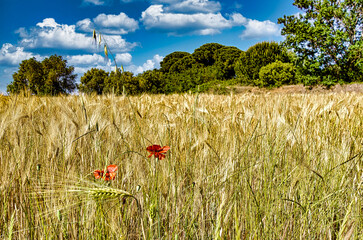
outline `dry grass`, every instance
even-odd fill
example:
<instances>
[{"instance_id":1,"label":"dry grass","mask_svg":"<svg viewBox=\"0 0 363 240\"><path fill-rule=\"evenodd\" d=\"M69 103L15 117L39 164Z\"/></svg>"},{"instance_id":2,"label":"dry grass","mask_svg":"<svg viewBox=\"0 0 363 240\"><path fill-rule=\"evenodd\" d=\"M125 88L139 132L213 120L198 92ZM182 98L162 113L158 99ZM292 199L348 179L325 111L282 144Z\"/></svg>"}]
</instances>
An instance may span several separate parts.
<instances>
[{"instance_id":1,"label":"dry grass","mask_svg":"<svg viewBox=\"0 0 363 240\"><path fill-rule=\"evenodd\" d=\"M33 239L63 238L78 239L160 238L205 239L363 239L362 193L363 165L363 95L356 93L336 94L247 94L223 96L209 95L144 95L136 97L92 96L44 97L0 97L0 228L0 238ZM108 186L98 186L91 173L109 164L117 164L119 168L117 178ZM133 199L96 200L79 194L95 189L102 191L108 190L136 197L142 209L142 215ZM166 158L157 163L147 157L146 147L153 144L171 146ZM145 225L145 237L142 232Z\"/></svg>"}]
</instances>

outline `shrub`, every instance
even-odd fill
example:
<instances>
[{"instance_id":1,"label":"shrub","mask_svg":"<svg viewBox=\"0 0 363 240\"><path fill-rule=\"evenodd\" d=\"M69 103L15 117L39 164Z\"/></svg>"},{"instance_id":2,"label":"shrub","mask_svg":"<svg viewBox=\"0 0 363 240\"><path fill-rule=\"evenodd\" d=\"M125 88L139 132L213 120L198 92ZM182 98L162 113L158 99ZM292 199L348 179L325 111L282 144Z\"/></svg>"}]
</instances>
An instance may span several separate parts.
<instances>
[{"instance_id":1,"label":"shrub","mask_svg":"<svg viewBox=\"0 0 363 240\"><path fill-rule=\"evenodd\" d=\"M261 68L259 74L259 80L255 84L261 87L279 87L285 84L291 84L296 83L296 71L294 66L290 63L284 63L280 61L275 62L267 65Z\"/></svg>"},{"instance_id":2,"label":"shrub","mask_svg":"<svg viewBox=\"0 0 363 240\"><path fill-rule=\"evenodd\" d=\"M290 62L290 57L286 49L281 45L275 42L262 42L256 44L248 49L247 51L242 53L239 59L236 64L235 71L238 78L243 78L243 76L247 77L250 81L247 84L252 84L254 80L258 79L260 70L263 67L278 60L284 62Z\"/></svg>"}]
</instances>

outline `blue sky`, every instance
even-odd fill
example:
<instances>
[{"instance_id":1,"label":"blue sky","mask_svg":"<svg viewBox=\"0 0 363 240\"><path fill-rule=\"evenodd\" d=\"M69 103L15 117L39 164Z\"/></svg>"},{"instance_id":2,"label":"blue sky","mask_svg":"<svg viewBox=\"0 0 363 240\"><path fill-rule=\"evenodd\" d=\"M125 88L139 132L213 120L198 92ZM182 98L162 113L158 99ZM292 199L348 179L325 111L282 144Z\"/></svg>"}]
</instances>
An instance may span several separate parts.
<instances>
[{"instance_id":1,"label":"blue sky","mask_svg":"<svg viewBox=\"0 0 363 240\"><path fill-rule=\"evenodd\" d=\"M0 92L6 92L6 85L12 81L12 75L18 68L20 62L25 59L36 57L39 61L54 54L60 55L67 60L69 65L74 66L79 79L85 72L93 67L101 68L110 71L114 68L114 63L110 60L105 60L103 52L103 42L106 41L118 64L123 65L125 70L130 71L137 74L150 69L159 68L159 63L166 55L175 51L186 51L191 53L197 48L206 43L214 42L229 46L234 46L244 50L258 42L265 41L282 41L284 37L280 35L281 26L277 25L277 19L285 15L292 15L299 12L297 8L293 6L293 0L228 0L224 1L200 0L28 0L0 0ZM93 29L102 34L103 38L101 48L92 41L92 33Z\"/></svg>"}]
</instances>

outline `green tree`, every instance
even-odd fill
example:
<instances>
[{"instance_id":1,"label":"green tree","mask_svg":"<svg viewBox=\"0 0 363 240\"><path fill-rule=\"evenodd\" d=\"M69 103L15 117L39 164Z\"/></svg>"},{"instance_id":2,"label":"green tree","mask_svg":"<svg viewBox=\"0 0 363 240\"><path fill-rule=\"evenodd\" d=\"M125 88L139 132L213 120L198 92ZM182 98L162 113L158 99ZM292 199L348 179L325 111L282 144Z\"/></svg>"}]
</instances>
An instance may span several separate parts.
<instances>
[{"instance_id":1,"label":"green tree","mask_svg":"<svg viewBox=\"0 0 363 240\"><path fill-rule=\"evenodd\" d=\"M321 81L327 78L333 78L335 81L342 80L346 82L357 81L362 81L363 75L362 67L363 63L362 33L363 23L363 0L345 0L341 1L335 0L295 0L293 4L305 13L299 15L285 16L277 21L283 25L282 34L286 36L285 44L293 49L297 54L300 60L300 64L305 72L305 74L319 76Z\"/></svg>"},{"instance_id":2,"label":"green tree","mask_svg":"<svg viewBox=\"0 0 363 240\"><path fill-rule=\"evenodd\" d=\"M19 70L13 74L13 81L7 87L7 91L10 93L18 93L24 90L29 91L33 94L40 95L54 95L71 93L76 87L75 81L76 75L73 74L74 68L73 66L67 66L67 61L60 56L53 55L48 58L45 58L41 63L34 58L22 61L19 67Z\"/></svg>"},{"instance_id":3,"label":"green tree","mask_svg":"<svg viewBox=\"0 0 363 240\"><path fill-rule=\"evenodd\" d=\"M103 70L102 69L92 68L92 69L87 71L81 78L80 82L81 82L78 86L79 91L84 93L88 93L89 94L94 92L98 94L102 94L104 89L105 82L108 77L109 74Z\"/></svg>"},{"instance_id":4,"label":"green tree","mask_svg":"<svg viewBox=\"0 0 363 240\"><path fill-rule=\"evenodd\" d=\"M214 64L216 60L217 54L216 56L216 51L218 51L220 49L226 47L222 45L217 43L207 43L209 44L205 44L195 50L192 55L195 60L199 63L203 64L205 66L210 66Z\"/></svg>"},{"instance_id":5,"label":"green tree","mask_svg":"<svg viewBox=\"0 0 363 240\"><path fill-rule=\"evenodd\" d=\"M7 85L7 92L12 93L18 93L23 90L27 90L34 94L40 94L44 92L43 88L44 86L44 77L43 71L42 64L34 58L30 58L30 59L22 61L20 64L19 70L13 74L13 82Z\"/></svg>"},{"instance_id":6,"label":"green tree","mask_svg":"<svg viewBox=\"0 0 363 240\"><path fill-rule=\"evenodd\" d=\"M220 48L215 52L215 61L214 65L218 72L218 78L221 79L231 79L235 77L235 68L237 60L239 59L243 51L235 47L226 47L228 46Z\"/></svg>"},{"instance_id":7,"label":"green tree","mask_svg":"<svg viewBox=\"0 0 363 240\"><path fill-rule=\"evenodd\" d=\"M282 62L290 62L290 58L288 53L286 49L281 45L275 42L262 42L254 45L249 48L246 52L242 52L239 60L237 61L235 69L237 77L243 79L247 79L248 82L244 82L248 84L256 83L258 81L260 69L265 66L278 60Z\"/></svg>"},{"instance_id":8,"label":"green tree","mask_svg":"<svg viewBox=\"0 0 363 240\"><path fill-rule=\"evenodd\" d=\"M169 72L169 70L173 64L177 62L179 60L185 57L190 55L191 54L187 52L183 52L178 51L171 53L164 57L162 61L160 63L160 71L163 72Z\"/></svg>"},{"instance_id":9,"label":"green tree","mask_svg":"<svg viewBox=\"0 0 363 240\"><path fill-rule=\"evenodd\" d=\"M192 68L195 67L200 68L204 66L201 63L197 62L193 55L188 55L180 59L171 66L169 72L172 73L180 73L187 70Z\"/></svg>"},{"instance_id":10,"label":"green tree","mask_svg":"<svg viewBox=\"0 0 363 240\"><path fill-rule=\"evenodd\" d=\"M153 94L160 93L164 93L165 91L165 78L164 73L158 70L154 69L155 70L149 70L144 72L137 77L140 87L142 92L155 93Z\"/></svg>"},{"instance_id":11,"label":"green tree","mask_svg":"<svg viewBox=\"0 0 363 240\"><path fill-rule=\"evenodd\" d=\"M76 89L75 79L77 75L73 74L74 68L73 66L67 66L67 60L62 59L62 56L53 55L48 58L45 58L42 62L44 76L45 82L45 88L44 93L50 95L66 94L71 92Z\"/></svg>"},{"instance_id":12,"label":"green tree","mask_svg":"<svg viewBox=\"0 0 363 240\"><path fill-rule=\"evenodd\" d=\"M137 78L133 76L133 73L125 71L120 71L122 70L118 69L116 71L112 71L109 76L105 79L104 93L112 93L118 95L125 93L133 95L141 92L140 85Z\"/></svg>"}]
</instances>

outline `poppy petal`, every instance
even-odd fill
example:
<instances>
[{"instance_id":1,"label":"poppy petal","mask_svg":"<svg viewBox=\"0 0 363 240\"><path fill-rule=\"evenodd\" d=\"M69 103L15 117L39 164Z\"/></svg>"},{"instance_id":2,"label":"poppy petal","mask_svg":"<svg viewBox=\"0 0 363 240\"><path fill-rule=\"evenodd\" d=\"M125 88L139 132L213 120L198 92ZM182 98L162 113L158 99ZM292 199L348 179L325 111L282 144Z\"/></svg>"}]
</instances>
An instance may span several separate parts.
<instances>
[{"instance_id":1,"label":"poppy petal","mask_svg":"<svg viewBox=\"0 0 363 240\"><path fill-rule=\"evenodd\" d=\"M165 157L165 155L160 153L155 153L155 157L159 159L159 160L163 160Z\"/></svg>"},{"instance_id":2,"label":"poppy petal","mask_svg":"<svg viewBox=\"0 0 363 240\"><path fill-rule=\"evenodd\" d=\"M158 152L161 153L165 153L171 148L169 146L165 146Z\"/></svg>"},{"instance_id":3,"label":"poppy petal","mask_svg":"<svg viewBox=\"0 0 363 240\"><path fill-rule=\"evenodd\" d=\"M109 173L113 173L117 171L118 168L117 165L110 165L107 167L107 170Z\"/></svg>"},{"instance_id":4,"label":"poppy petal","mask_svg":"<svg viewBox=\"0 0 363 240\"><path fill-rule=\"evenodd\" d=\"M115 172L111 172L110 174L109 172L109 176L112 181L116 176L116 173Z\"/></svg>"},{"instance_id":5,"label":"poppy petal","mask_svg":"<svg viewBox=\"0 0 363 240\"><path fill-rule=\"evenodd\" d=\"M154 145L147 147L147 149L146 150L150 152L150 151L154 152L160 150L161 148L161 146L159 145Z\"/></svg>"},{"instance_id":6,"label":"poppy petal","mask_svg":"<svg viewBox=\"0 0 363 240\"><path fill-rule=\"evenodd\" d=\"M106 173L105 176L104 180L107 181L111 180L110 179L110 173Z\"/></svg>"},{"instance_id":7,"label":"poppy petal","mask_svg":"<svg viewBox=\"0 0 363 240\"><path fill-rule=\"evenodd\" d=\"M102 177L104 172L104 171L99 170L95 170L94 173L95 178L98 179Z\"/></svg>"}]
</instances>

